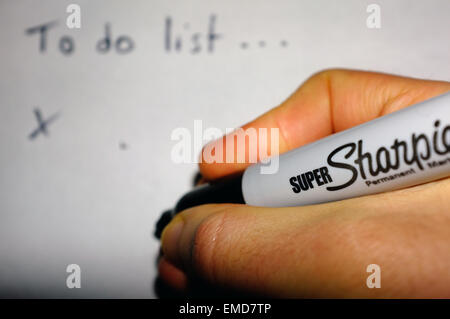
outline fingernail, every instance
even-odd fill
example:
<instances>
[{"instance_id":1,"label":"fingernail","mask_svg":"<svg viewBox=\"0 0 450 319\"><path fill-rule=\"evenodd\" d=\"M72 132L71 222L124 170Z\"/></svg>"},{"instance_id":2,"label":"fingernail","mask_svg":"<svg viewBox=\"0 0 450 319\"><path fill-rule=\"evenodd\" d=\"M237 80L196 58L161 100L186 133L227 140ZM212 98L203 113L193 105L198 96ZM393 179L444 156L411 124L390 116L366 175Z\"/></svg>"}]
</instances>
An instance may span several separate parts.
<instances>
[{"instance_id":1,"label":"fingernail","mask_svg":"<svg viewBox=\"0 0 450 319\"><path fill-rule=\"evenodd\" d=\"M179 244L178 245L183 228L184 224L184 220L180 216L176 216L164 229L162 233L161 240L163 253L165 257L172 263L177 266L181 265L178 248Z\"/></svg>"}]
</instances>

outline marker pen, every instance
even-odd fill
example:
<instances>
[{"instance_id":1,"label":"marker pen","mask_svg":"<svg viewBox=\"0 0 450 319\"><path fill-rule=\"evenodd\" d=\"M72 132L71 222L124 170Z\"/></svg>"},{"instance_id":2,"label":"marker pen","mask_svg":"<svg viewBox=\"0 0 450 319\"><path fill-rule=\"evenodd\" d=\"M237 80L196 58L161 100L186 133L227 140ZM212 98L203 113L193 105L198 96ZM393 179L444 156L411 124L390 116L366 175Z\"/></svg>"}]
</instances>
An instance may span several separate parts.
<instances>
[{"instance_id":1,"label":"marker pen","mask_svg":"<svg viewBox=\"0 0 450 319\"><path fill-rule=\"evenodd\" d=\"M278 172L271 174L261 174L262 162L248 167L243 174L200 186L183 196L172 210L166 211L161 217L157 224L155 235L159 237L164 227L171 219L173 215L187 208L208 203L242 203L254 206L278 207L310 205L389 191L424 183L450 176L450 92L392 113L330 136L280 155Z\"/></svg>"}]
</instances>

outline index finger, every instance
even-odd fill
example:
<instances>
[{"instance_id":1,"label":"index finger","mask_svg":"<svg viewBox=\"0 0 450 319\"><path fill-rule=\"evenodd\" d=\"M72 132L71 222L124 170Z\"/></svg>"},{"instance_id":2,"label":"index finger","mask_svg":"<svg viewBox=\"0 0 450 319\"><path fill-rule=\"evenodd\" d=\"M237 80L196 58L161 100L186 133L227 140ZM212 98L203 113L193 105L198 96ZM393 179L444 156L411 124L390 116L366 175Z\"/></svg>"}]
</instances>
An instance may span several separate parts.
<instances>
[{"instance_id":1,"label":"index finger","mask_svg":"<svg viewBox=\"0 0 450 319\"><path fill-rule=\"evenodd\" d=\"M254 128L259 140L259 128L278 128L280 133L278 142L280 154L338 132L444 93L450 90L450 83L446 82L409 78L379 73L336 69L319 72L311 77L295 92L281 104L242 127L244 131L250 128ZM234 143L233 155L234 161L229 161L230 156L227 157L226 136L206 145L203 149L199 166L201 174L208 180L215 179L242 171L251 164L249 153L251 145L247 143ZM219 152L224 159L220 162L208 163L205 159L206 152ZM258 154L265 154L270 155L270 144L259 143L258 148L265 147L266 149L258 150L257 161L261 160ZM240 163L235 159L239 151L246 155L244 162ZM238 150L239 146L245 149Z\"/></svg>"}]
</instances>

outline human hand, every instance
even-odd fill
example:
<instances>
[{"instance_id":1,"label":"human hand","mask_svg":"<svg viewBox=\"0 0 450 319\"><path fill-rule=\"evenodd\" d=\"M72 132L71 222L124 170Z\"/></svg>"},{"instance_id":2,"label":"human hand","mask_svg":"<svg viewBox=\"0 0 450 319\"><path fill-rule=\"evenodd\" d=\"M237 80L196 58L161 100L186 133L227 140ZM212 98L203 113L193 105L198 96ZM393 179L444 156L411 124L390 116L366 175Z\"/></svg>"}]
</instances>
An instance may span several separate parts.
<instances>
[{"instance_id":1,"label":"human hand","mask_svg":"<svg viewBox=\"0 0 450 319\"><path fill-rule=\"evenodd\" d=\"M231 204L215 204L198 206L179 213L163 232L162 241L163 256L159 265L160 276L169 284L179 289L187 289L190 278L199 277L214 285L275 297L450 297L450 178L401 190L312 206L277 208L255 207ZM376 73L342 70L328 70L312 76L285 102L243 127L247 128L278 127L280 131L280 154L287 151L443 93L450 90L450 83L406 78ZM248 164L242 163L202 163L199 168L205 178L211 180L244 170ZM382 284L380 289L369 289L366 285L368 274L365 267L374 263L381 267ZM223 146L223 140L217 140L217 147Z\"/></svg>"}]
</instances>

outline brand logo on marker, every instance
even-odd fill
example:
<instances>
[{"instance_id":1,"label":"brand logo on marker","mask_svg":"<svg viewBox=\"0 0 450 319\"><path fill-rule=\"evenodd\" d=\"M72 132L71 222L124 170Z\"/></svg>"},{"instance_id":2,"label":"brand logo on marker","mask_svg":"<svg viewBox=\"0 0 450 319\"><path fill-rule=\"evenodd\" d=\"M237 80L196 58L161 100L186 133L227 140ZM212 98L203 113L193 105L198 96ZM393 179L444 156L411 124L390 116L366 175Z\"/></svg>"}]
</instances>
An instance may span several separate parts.
<instances>
[{"instance_id":1,"label":"brand logo on marker","mask_svg":"<svg viewBox=\"0 0 450 319\"><path fill-rule=\"evenodd\" d=\"M395 139L390 147L379 147L374 155L369 152L364 151L364 142L362 139L355 143L354 142L345 144L332 151L327 158L327 162L330 167L347 170L352 173L351 177L343 184L325 187L329 191L336 191L347 187L353 184L357 179L359 175L365 180L370 176L373 177L377 176L381 173L387 173L393 170L398 170L400 167L416 165L418 169L423 170L427 167L431 169L442 165L449 164L450 160L446 159L442 161L429 163L423 163L432 157L433 152L438 155L443 156L450 153L450 124L440 130L440 120L434 122L435 131L431 137L421 133L419 134L413 133L409 141ZM328 167L324 166L323 167L289 178L289 182L294 193L299 193L314 188L314 184L321 186L333 182L332 176L329 173ZM366 181L366 186L374 185L411 174L415 173L414 168L409 168L408 170L388 177L384 177L373 181ZM343 153L345 159L349 159L356 153L356 157L353 161L347 162L336 161L336 155Z\"/></svg>"},{"instance_id":2,"label":"brand logo on marker","mask_svg":"<svg viewBox=\"0 0 450 319\"><path fill-rule=\"evenodd\" d=\"M314 184L317 184L317 186L321 186L333 181L330 175L326 166L321 167L321 168L306 172L296 176L291 177L289 180L291 185L293 186L292 189L294 193L299 193L302 191L306 191L310 189L314 188Z\"/></svg>"}]
</instances>

